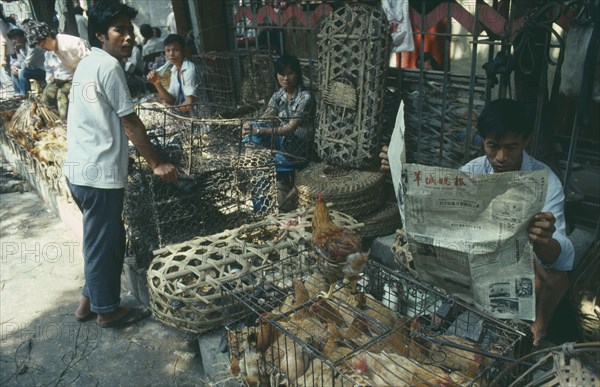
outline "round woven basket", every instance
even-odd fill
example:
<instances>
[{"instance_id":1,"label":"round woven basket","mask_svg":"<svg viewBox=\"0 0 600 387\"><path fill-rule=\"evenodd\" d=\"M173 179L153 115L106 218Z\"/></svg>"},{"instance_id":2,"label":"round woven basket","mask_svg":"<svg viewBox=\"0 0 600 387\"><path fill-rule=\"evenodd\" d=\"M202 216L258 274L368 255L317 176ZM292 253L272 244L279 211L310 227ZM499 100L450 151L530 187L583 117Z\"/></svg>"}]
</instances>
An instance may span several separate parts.
<instances>
[{"instance_id":1,"label":"round woven basket","mask_svg":"<svg viewBox=\"0 0 600 387\"><path fill-rule=\"evenodd\" d=\"M396 202L386 202L383 207L371 213L357 219L357 220L365 225L359 234L364 238L373 238L391 234L395 232L395 230L402 227L401 219L397 204Z\"/></svg>"},{"instance_id":2,"label":"round woven basket","mask_svg":"<svg viewBox=\"0 0 600 387\"><path fill-rule=\"evenodd\" d=\"M286 267L285 273L293 274L306 264L305 260L311 260L311 224L313 208L285 214L268 216L265 220L206 237L200 237L181 243L167 246L154 252L154 257L147 272L147 279L150 298L150 307L155 317L167 325L181 330L194 333L201 333L222 327L225 319L233 320L245 313L236 303L234 308L223 296L221 286L227 282L228 291L233 293L242 292L255 288L256 284L248 280L247 273L279 260L283 260L291 267ZM356 224L355 219L331 210L333 221L340 226L351 227ZM274 281L281 280L281 273L273 273L270 277ZM283 259L293 255L299 259Z\"/></svg>"},{"instance_id":3,"label":"round woven basket","mask_svg":"<svg viewBox=\"0 0 600 387\"><path fill-rule=\"evenodd\" d=\"M363 171L347 169L322 163L313 163L298 173L295 182L299 197L299 207L313 207L317 194L322 192L326 202L332 202L334 209L354 217L359 217L371 213L380 208L385 184L384 175L378 172Z\"/></svg>"}]
</instances>

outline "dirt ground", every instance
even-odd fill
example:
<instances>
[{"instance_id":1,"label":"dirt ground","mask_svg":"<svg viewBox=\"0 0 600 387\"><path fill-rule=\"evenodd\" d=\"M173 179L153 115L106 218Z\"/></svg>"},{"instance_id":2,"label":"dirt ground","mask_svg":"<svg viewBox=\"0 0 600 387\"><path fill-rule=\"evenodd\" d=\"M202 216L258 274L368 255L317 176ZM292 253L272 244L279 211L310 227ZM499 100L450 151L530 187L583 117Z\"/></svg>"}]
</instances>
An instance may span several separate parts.
<instances>
[{"instance_id":1,"label":"dirt ground","mask_svg":"<svg viewBox=\"0 0 600 387\"><path fill-rule=\"evenodd\" d=\"M3 168L0 178L0 192L18 191L0 194L0 386L43 386L47 385L102 386L122 386L207 385L195 335L187 335L165 326L151 317L131 327L120 329L103 329L96 325L95 320L84 323L77 322L74 316L83 282L83 261L80 241L42 202L34 192L23 192L28 186L20 183ZM122 297L124 306L136 304L135 298L123 291Z\"/></svg>"}]
</instances>

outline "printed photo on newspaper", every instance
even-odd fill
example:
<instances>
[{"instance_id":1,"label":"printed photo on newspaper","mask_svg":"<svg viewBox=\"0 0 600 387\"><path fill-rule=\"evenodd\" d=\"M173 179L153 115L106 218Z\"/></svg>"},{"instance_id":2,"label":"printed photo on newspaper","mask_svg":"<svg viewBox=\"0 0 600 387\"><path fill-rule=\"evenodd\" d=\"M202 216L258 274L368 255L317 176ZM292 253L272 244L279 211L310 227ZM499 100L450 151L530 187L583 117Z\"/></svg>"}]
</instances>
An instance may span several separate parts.
<instances>
[{"instance_id":1,"label":"printed photo on newspaper","mask_svg":"<svg viewBox=\"0 0 600 387\"><path fill-rule=\"evenodd\" d=\"M402 174L404 213L404 225L412 255L420 278L426 282L445 289L452 294L475 303L498 318L535 320L535 307L533 249L526 233L527 226L535 213L541 211L545 198L547 186L547 171L542 171L475 175L451 169L414 164L405 164Z\"/></svg>"}]
</instances>

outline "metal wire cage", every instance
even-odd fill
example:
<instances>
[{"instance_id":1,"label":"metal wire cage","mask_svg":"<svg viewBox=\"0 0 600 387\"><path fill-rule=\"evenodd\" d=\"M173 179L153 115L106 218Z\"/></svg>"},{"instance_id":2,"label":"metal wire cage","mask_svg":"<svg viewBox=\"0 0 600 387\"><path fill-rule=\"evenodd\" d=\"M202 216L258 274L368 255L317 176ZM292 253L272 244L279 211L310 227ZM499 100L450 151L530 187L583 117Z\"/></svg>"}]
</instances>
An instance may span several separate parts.
<instances>
[{"instance_id":1,"label":"metal wire cage","mask_svg":"<svg viewBox=\"0 0 600 387\"><path fill-rule=\"evenodd\" d=\"M197 77L200 81L198 87L202 107L197 114L202 117L227 114L238 108L246 106L260 106L266 104L275 88L273 60L268 51L249 49L237 49L220 52L210 52L194 56L191 59L196 68Z\"/></svg>"},{"instance_id":2,"label":"metal wire cage","mask_svg":"<svg viewBox=\"0 0 600 387\"><path fill-rule=\"evenodd\" d=\"M286 383L305 386L356 385L471 385L488 383L520 350L520 341L525 336L512 327L399 273L394 272L374 262L369 262L359 292L352 295L348 286L341 286L329 300L318 296L327 284L311 259L291 256L299 265L294 271L278 266L284 261L275 263L269 271L257 270L248 274L258 285L244 292L229 292L224 285L225 298L231 305L230 309L248 311L242 319L229 320L228 333L232 375L242 377L249 385L254 381L276 383ZM269 273L277 273L277 277L269 277Z\"/></svg>"},{"instance_id":3,"label":"metal wire cage","mask_svg":"<svg viewBox=\"0 0 600 387\"><path fill-rule=\"evenodd\" d=\"M479 154L483 141L475 130L476 116L483 108L485 97L485 86L481 78L474 78L477 82L472 91L474 107L470 121L468 118L469 87L467 77L452 76L452 84L443 89L442 75L436 74L428 74L428 79L419 84L418 72L414 71L406 71L400 76L403 87L402 98L405 102L406 141L407 161L431 165L438 165L450 168L457 168ZM471 120L472 130L468 130L467 126Z\"/></svg>"},{"instance_id":4,"label":"metal wire cage","mask_svg":"<svg viewBox=\"0 0 600 387\"><path fill-rule=\"evenodd\" d=\"M235 122L215 120L207 122L178 115L169 108L146 105L139 108L139 116L146 125L150 138L162 161L171 163L179 169L181 176L175 184L166 184L156 177L138 154L131 164L124 212L128 234L128 253L136 257L137 261L145 267L151 258L151 251L157 248L191 239L196 236L209 235L250 222L262 219L267 215L277 212L277 198L274 157L269 150L240 142L239 120Z\"/></svg>"}]
</instances>

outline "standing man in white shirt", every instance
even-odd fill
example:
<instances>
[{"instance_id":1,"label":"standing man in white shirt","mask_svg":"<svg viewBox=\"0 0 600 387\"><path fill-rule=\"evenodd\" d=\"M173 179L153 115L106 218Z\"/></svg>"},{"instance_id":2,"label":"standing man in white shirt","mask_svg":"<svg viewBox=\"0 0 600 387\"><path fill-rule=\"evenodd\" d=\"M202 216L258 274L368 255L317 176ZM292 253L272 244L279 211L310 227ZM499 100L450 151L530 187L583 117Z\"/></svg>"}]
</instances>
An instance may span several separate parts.
<instances>
[{"instance_id":1,"label":"standing man in white shirt","mask_svg":"<svg viewBox=\"0 0 600 387\"><path fill-rule=\"evenodd\" d=\"M148 163L151 170L165 182L174 182L178 177L178 171L173 165L161 162L146 133L146 129L135 112L121 64L130 54L135 43L132 20L137 14L137 10L118 2L97 0L89 13L90 33L100 42L101 48L94 47L89 56L82 59L74 74L72 92L73 100L69 106L67 129L68 154L63 169L70 190L83 215L83 239L85 283L79 305L75 313L77 320L83 321L95 318L98 325L104 328L116 328L132 324L148 316L148 312L138 308L124 308L120 306L120 279L125 252L125 232L122 216L125 189L128 172L129 140Z\"/></svg>"}]
</instances>

